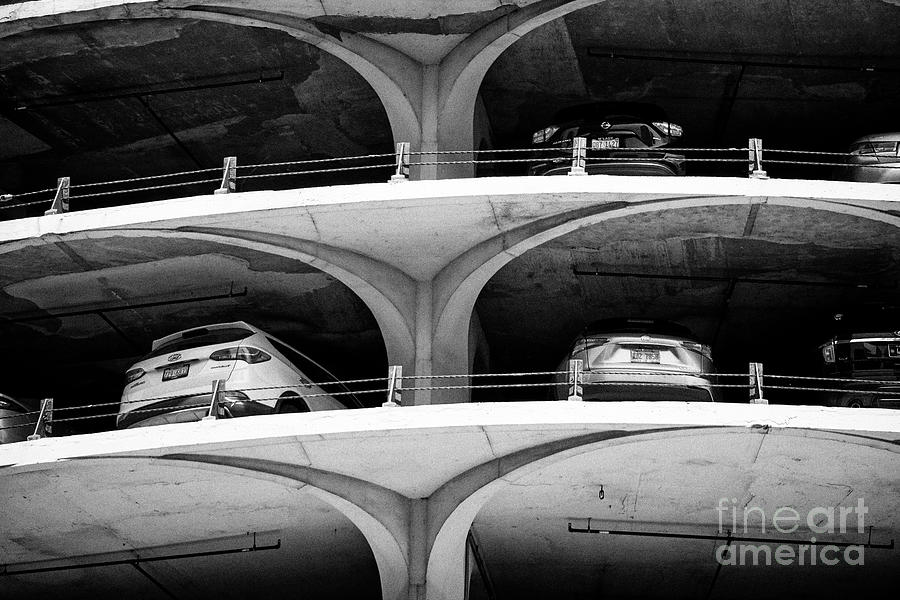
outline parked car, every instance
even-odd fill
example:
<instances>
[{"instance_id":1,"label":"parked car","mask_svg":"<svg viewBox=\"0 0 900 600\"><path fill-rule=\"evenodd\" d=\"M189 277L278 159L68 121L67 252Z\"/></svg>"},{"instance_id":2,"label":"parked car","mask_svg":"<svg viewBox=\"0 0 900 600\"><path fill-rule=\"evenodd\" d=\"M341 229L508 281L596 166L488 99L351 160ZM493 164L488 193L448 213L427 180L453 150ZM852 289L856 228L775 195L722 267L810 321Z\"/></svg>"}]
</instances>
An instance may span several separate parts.
<instances>
[{"instance_id":1,"label":"parked car","mask_svg":"<svg viewBox=\"0 0 900 600\"><path fill-rule=\"evenodd\" d=\"M853 142L849 149L850 156L848 161L852 166L847 168L847 175L850 181L881 183L900 183L900 132L868 135L860 138Z\"/></svg>"},{"instance_id":2,"label":"parked car","mask_svg":"<svg viewBox=\"0 0 900 600\"><path fill-rule=\"evenodd\" d=\"M834 388L846 388L846 391L826 393L826 404L832 406L855 407L900 408L900 331L842 332L819 346L824 376L855 381L837 381L827 387Z\"/></svg>"},{"instance_id":3,"label":"parked car","mask_svg":"<svg viewBox=\"0 0 900 600\"><path fill-rule=\"evenodd\" d=\"M633 175L685 175L684 155L670 152L669 148L683 135L682 127L669 121L662 109L652 104L632 102L604 102L574 106L559 111L550 124L535 132L532 137L532 144L535 149L568 148L575 137L586 137L588 160L585 169L588 174ZM571 152L557 154L544 151L536 154L540 162L531 166L529 171L530 175L547 175L568 174L572 161ZM618 160L591 162L590 158L609 158Z\"/></svg>"},{"instance_id":4,"label":"parked car","mask_svg":"<svg viewBox=\"0 0 900 600\"><path fill-rule=\"evenodd\" d=\"M581 359L583 363L584 400L658 400L681 401L718 401L718 394L714 388L711 374L714 368L710 347L699 342L687 328L672 322L644 319L608 319L593 324L577 337L557 371L566 371L570 359ZM557 400L566 400L568 387L557 384L555 391Z\"/></svg>"},{"instance_id":5,"label":"parked car","mask_svg":"<svg viewBox=\"0 0 900 600\"><path fill-rule=\"evenodd\" d=\"M36 409L32 408L26 403L0 392L0 444L22 441L34 432L38 416Z\"/></svg>"},{"instance_id":6,"label":"parked car","mask_svg":"<svg viewBox=\"0 0 900 600\"><path fill-rule=\"evenodd\" d=\"M337 381L326 369L296 349L246 322L232 322L205 326L177 332L153 342L151 352L128 370L116 425L123 428L198 420L205 416L211 403L213 382L221 379L225 384L220 395L220 416L235 417L276 413L317 411L349 408L330 393L344 391L328 385L328 393L312 382ZM361 406L354 396L346 395L348 404Z\"/></svg>"}]
</instances>

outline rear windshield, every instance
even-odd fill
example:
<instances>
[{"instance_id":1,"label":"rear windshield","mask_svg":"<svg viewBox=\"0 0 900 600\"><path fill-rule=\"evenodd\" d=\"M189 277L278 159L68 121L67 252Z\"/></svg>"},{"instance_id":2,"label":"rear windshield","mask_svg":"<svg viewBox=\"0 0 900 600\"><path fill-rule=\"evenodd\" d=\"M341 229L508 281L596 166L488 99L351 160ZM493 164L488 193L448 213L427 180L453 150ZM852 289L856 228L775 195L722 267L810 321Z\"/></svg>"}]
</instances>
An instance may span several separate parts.
<instances>
[{"instance_id":1,"label":"rear windshield","mask_svg":"<svg viewBox=\"0 0 900 600\"><path fill-rule=\"evenodd\" d=\"M897 142L893 141L869 141L853 144L850 149L851 154L873 155L877 154L882 155L889 155L893 156L897 154Z\"/></svg>"},{"instance_id":2,"label":"rear windshield","mask_svg":"<svg viewBox=\"0 0 900 600\"><path fill-rule=\"evenodd\" d=\"M152 358L165 354L189 349L238 341L253 335L253 331L243 328L233 327L229 328L208 330L203 328L186 331L179 338L169 341L147 355L144 359Z\"/></svg>"}]
</instances>

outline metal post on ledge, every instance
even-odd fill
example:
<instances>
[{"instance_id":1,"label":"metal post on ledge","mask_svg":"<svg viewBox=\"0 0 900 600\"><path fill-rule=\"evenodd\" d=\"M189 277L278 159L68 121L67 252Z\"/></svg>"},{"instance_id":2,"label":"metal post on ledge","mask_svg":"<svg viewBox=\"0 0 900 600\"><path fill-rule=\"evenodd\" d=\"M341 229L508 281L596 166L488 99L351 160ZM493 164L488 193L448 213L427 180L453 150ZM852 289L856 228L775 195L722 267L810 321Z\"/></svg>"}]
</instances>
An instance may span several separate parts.
<instances>
[{"instance_id":1,"label":"metal post on ledge","mask_svg":"<svg viewBox=\"0 0 900 600\"><path fill-rule=\"evenodd\" d=\"M749 178L768 179L766 171L762 169L762 140L758 138L749 138Z\"/></svg>"},{"instance_id":2,"label":"metal post on ledge","mask_svg":"<svg viewBox=\"0 0 900 600\"><path fill-rule=\"evenodd\" d=\"M45 211L45 216L68 212L69 210L70 182L70 177L60 177L58 181L56 193L51 208Z\"/></svg>"},{"instance_id":3,"label":"metal post on ledge","mask_svg":"<svg viewBox=\"0 0 900 600\"><path fill-rule=\"evenodd\" d=\"M397 407L402 405L402 401L401 397L402 391L402 366L389 366L388 381L387 400L381 405L384 407Z\"/></svg>"},{"instance_id":4,"label":"metal post on ledge","mask_svg":"<svg viewBox=\"0 0 900 600\"><path fill-rule=\"evenodd\" d=\"M42 401L39 415L34 432L25 439L28 441L38 440L44 437L50 437L52 433L52 422L53 402L53 398L45 398Z\"/></svg>"},{"instance_id":5,"label":"metal post on ledge","mask_svg":"<svg viewBox=\"0 0 900 600\"><path fill-rule=\"evenodd\" d=\"M749 375L750 397L749 402L752 404L768 404L768 401L764 398L763 391L763 363L749 363Z\"/></svg>"},{"instance_id":6,"label":"metal post on ledge","mask_svg":"<svg viewBox=\"0 0 900 600\"><path fill-rule=\"evenodd\" d=\"M569 361L568 372L567 376L568 388L567 401L583 401L583 360L579 359L574 359Z\"/></svg>"},{"instance_id":7,"label":"metal post on ledge","mask_svg":"<svg viewBox=\"0 0 900 600\"><path fill-rule=\"evenodd\" d=\"M586 137L577 137L573 139L573 157L571 169L568 174L571 175L586 175L585 167L586 159Z\"/></svg>"},{"instance_id":8,"label":"metal post on ledge","mask_svg":"<svg viewBox=\"0 0 900 600\"><path fill-rule=\"evenodd\" d=\"M389 181L393 183L398 182L407 181L409 176L409 162L410 144L407 142L400 142L396 144L396 171Z\"/></svg>"},{"instance_id":9,"label":"metal post on ledge","mask_svg":"<svg viewBox=\"0 0 900 600\"><path fill-rule=\"evenodd\" d=\"M210 404L207 415L201 420L205 421L218 419L219 411L219 400L220 394L223 390L225 385L225 380L214 380L212 383L212 391Z\"/></svg>"},{"instance_id":10,"label":"metal post on ledge","mask_svg":"<svg viewBox=\"0 0 900 600\"><path fill-rule=\"evenodd\" d=\"M236 157L233 156L229 157L225 157L223 161L223 176L220 188L214 191L214 194L226 194L236 192Z\"/></svg>"}]
</instances>

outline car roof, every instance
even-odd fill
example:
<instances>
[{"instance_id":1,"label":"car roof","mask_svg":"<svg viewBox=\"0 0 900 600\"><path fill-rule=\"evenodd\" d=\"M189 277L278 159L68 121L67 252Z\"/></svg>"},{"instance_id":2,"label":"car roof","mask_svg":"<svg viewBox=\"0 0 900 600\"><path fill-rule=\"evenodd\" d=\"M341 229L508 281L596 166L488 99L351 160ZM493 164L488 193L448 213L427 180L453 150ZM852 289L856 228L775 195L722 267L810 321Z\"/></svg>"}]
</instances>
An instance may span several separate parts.
<instances>
[{"instance_id":1,"label":"car roof","mask_svg":"<svg viewBox=\"0 0 900 600\"><path fill-rule=\"evenodd\" d=\"M153 341L151 348L151 352L155 351L159 347L168 342L184 337L186 333L202 330L207 330L205 331L233 328L244 328L256 333L260 333L259 329L243 321L237 321L235 322L221 323L201 326L191 328L177 332Z\"/></svg>"},{"instance_id":2,"label":"car roof","mask_svg":"<svg viewBox=\"0 0 900 600\"><path fill-rule=\"evenodd\" d=\"M856 144L866 142L872 142L885 141L900 142L900 132L893 132L891 133L886 133L870 134L857 139L851 144Z\"/></svg>"},{"instance_id":3,"label":"car roof","mask_svg":"<svg viewBox=\"0 0 900 600\"><path fill-rule=\"evenodd\" d=\"M660 107L654 104L639 102L592 102L564 107L555 114L554 118L555 122L562 122L586 118L601 118L608 115L630 115L650 121L667 121L666 112Z\"/></svg>"},{"instance_id":4,"label":"car roof","mask_svg":"<svg viewBox=\"0 0 900 600\"><path fill-rule=\"evenodd\" d=\"M622 333L630 333L653 334L685 338L692 340L697 339L689 328L673 322L659 319L614 318L600 320L590 324L584 331L584 335Z\"/></svg>"}]
</instances>

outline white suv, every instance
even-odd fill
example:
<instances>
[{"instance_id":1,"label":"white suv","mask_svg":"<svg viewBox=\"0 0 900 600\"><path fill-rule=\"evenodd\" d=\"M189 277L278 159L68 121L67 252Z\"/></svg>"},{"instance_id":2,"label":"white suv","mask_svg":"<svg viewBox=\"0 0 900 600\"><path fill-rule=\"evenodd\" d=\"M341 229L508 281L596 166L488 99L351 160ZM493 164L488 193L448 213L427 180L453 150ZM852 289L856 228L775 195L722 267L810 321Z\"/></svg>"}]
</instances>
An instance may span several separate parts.
<instances>
[{"instance_id":1,"label":"white suv","mask_svg":"<svg viewBox=\"0 0 900 600\"><path fill-rule=\"evenodd\" d=\"M686 328L671 322L646 319L608 319L594 324L576 339L558 370L567 371L569 359L581 359L583 363L584 400L606 400L610 401L631 400L707 401L715 401L719 399L712 381L713 363L709 346L698 342ZM555 390L557 400L566 400L566 385L556 385Z\"/></svg>"},{"instance_id":2,"label":"white suv","mask_svg":"<svg viewBox=\"0 0 900 600\"><path fill-rule=\"evenodd\" d=\"M205 326L178 332L153 342L151 353L126 371L126 381L117 418L117 427L124 428L199 420L207 414L211 403L213 381L224 381L219 398L219 416L232 417L285 412L302 412L348 408L345 404L328 394L339 391L328 385L328 393L310 380L309 375L323 382L323 372L331 380L335 380L325 369L295 349L245 322L233 322ZM341 396L358 403L354 396Z\"/></svg>"}]
</instances>

